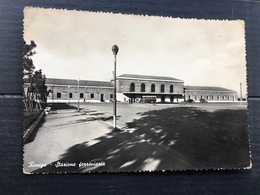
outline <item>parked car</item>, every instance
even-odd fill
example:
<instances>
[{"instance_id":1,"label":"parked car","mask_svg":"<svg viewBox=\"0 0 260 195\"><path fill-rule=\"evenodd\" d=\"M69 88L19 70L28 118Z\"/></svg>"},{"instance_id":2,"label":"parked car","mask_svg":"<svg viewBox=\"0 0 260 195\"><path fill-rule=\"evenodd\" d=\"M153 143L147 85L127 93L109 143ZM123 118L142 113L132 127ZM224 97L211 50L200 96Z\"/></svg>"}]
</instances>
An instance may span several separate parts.
<instances>
[{"instance_id":1,"label":"parked car","mask_svg":"<svg viewBox=\"0 0 260 195\"><path fill-rule=\"evenodd\" d=\"M196 102L192 99L190 99L186 101L188 102L186 103L192 103Z\"/></svg>"},{"instance_id":2,"label":"parked car","mask_svg":"<svg viewBox=\"0 0 260 195\"><path fill-rule=\"evenodd\" d=\"M205 99L200 99L200 103L207 103L209 102Z\"/></svg>"}]
</instances>

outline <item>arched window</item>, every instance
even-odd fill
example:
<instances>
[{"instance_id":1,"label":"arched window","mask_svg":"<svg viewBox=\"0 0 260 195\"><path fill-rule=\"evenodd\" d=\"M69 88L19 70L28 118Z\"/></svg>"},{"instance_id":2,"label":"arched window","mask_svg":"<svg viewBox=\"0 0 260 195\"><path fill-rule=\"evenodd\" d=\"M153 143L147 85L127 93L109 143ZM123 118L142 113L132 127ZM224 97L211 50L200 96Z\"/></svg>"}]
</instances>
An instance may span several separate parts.
<instances>
[{"instance_id":1,"label":"arched window","mask_svg":"<svg viewBox=\"0 0 260 195\"><path fill-rule=\"evenodd\" d=\"M132 83L130 85L130 92L135 92L135 85L136 84Z\"/></svg>"},{"instance_id":2,"label":"arched window","mask_svg":"<svg viewBox=\"0 0 260 195\"><path fill-rule=\"evenodd\" d=\"M173 93L173 85L170 85L170 93Z\"/></svg>"},{"instance_id":3,"label":"arched window","mask_svg":"<svg viewBox=\"0 0 260 195\"><path fill-rule=\"evenodd\" d=\"M159 91L164 92L165 92L165 87L163 83L161 86L161 90Z\"/></svg>"},{"instance_id":4,"label":"arched window","mask_svg":"<svg viewBox=\"0 0 260 195\"><path fill-rule=\"evenodd\" d=\"M145 92L145 84L143 82L141 85L141 92Z\"/></svg>"},{"instance_id":5,"label":"arched window","mask_svg":"<svg viewBox=\"0 0 260 195\"><path fill-rule=\"evenodd\" d=\"M151 87L151 92L155 92L155 84L152 84Z\"/></svg>"}]
</instances>

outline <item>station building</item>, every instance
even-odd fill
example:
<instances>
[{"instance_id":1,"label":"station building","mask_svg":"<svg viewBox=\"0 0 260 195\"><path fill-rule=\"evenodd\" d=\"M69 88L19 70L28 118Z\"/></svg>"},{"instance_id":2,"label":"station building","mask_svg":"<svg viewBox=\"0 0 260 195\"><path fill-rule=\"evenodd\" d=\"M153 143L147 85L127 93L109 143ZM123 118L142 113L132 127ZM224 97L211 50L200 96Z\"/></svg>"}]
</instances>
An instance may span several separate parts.
<instances>
[{"instance_id":1,"label":"station building","mask_svg":"<svg viewBox=\"0 0 260 195\"><path fill-rule=\"evenodd\" d=\"M50 91L49 95L47 98L47 102L77 102L78 100L81 102L107 102L111 101L112 98L113 100L113 93L114 87L113 83L109 82L99 81L79 80L63 79L47 78L46 81L47 90Z\"/></svg>"},{"instance_id":2,"label":"station building","mask_svg":"<svg viewBox=\"0 0 260 195\"><path fill-rule=\"evenodd\" d=\"M156 99L156 102L180 102L191 99L198 103L202 99L203 99L209 102L232 102L237 101L237 92L232 90L219 87L197 86L185 86L183 80L178 79L171 77L128 74L117 76L116 82L117 94L117 100L123 102L131 101L132 102L140 102L147 97L152 97ZM78 80L46 78L46 84L47 88L50 92L47 101L50 102L77 102L78 100L81 102L109 102L113 101L114 80L109 81L111 82L101 81Z\"/></svg>"},{"instance_id":3,"label":"station building","mask_svg":"<svg viewBox=\"0 0 260 195\"><path fill-rule=\"evenodd\" d=\"M176 79L172 77L154 76L140 75L128 74L124 74L117 77L117 90L118 94L117 95L118 99L122 101L122 97L125 99L130 99L135 102L139 102L143 97L151 96L155 96L157 102L173 102L177 101L183 97L184 80Z\"/></svg>"}]
</instances>

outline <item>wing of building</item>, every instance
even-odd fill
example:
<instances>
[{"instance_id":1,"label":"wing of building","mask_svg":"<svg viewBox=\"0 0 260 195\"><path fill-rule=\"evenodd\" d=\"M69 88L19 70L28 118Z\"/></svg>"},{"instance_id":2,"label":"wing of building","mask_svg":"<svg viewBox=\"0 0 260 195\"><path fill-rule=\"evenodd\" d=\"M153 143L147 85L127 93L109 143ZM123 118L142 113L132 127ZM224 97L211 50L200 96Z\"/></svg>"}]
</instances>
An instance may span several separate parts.
<instances>
[{"instance_id":1,"label":"wing of building","mask_svg":"<svg viewBox=\"0 0 260 195\"><path fill-rule=\"evenodd\" d=\"M220 87L216 87L200 86L186 86L184 87L185 91L185 99L191 99L195 101L199 101L204 100L212 102L227 101L236 101L237 99L237 93L236 91Z\"/></svg>"},{"instance_id":2,"label":"wing of building","mask_svg":"<svg viewBox=\"0 0 260 195\"><path fill-rule=\"evenodd\" d=\"M66 79L48 78L47 77L46 82L47 89L51 91L48 98L47 99L48 102L77 102L78 100L81 102L109 102L112 98L113 100L113 87L114 89L113 83L109 82L101 81L79 80Z\"/></svg>"}]
</instances>

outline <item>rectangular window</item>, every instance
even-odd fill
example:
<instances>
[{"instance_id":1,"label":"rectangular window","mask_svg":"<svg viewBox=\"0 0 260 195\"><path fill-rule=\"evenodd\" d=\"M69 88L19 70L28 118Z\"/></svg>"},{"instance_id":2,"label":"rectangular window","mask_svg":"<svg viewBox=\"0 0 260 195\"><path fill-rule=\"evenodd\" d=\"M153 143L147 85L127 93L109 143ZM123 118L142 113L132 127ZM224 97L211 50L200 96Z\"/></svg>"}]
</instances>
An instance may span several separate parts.
<instances>
[{"instance_id":1,"label":"rectangular window","mask_svg":"<svg viewBox=\"0 0 260 195\"><path fill-rule=\"evenodd\" d=\"M113 94L110 94L110 99L113 99Z\"/></svg>"},{"instance_id":2,"label":"rectangular window","mask_svg":"<svg viewBox=\"0 0 260 195\"><path fill-rule=\"evenodd\" d=\"M82 93L80 93L80 98L83 98L84 96L84 94Z\"/></svg>"},{"instance_id":3,"label":"rectangular window","mask_svg":"<svg viewBox=\"0 0 260 195\"><path fill-rule=\"evenodd\" d=\"M69 98L72 98L72 93L69 93Z\"/></svg>"},{"instance_id":4,"label":"rectangular window","mask_svg":"<svg viewBox=\"0 0 260 195\"><path fill-rule=\"evenodd\" d=\"M57 93L57 98L61 98L61 93Z\"/></svg>"},{"instance_id":5,"label":"rectangular window","mask_svg":"<svg viewBox=\"0 0 260 195\"><path fill-rule=\"evenodd\" d=\"M94 98L94 94L92 92L90 95L91 98Z\"/></svg>"}]
</instances>

